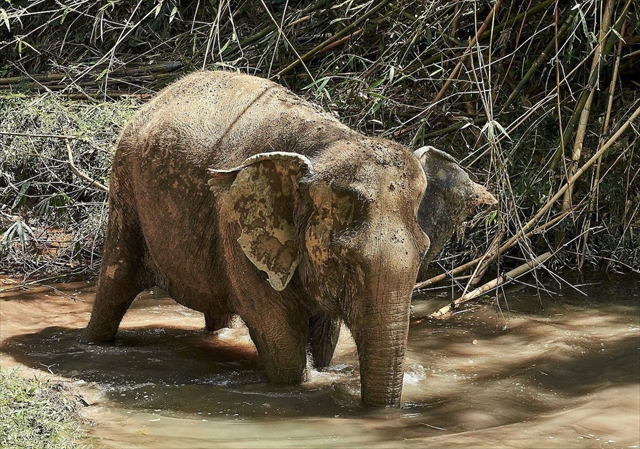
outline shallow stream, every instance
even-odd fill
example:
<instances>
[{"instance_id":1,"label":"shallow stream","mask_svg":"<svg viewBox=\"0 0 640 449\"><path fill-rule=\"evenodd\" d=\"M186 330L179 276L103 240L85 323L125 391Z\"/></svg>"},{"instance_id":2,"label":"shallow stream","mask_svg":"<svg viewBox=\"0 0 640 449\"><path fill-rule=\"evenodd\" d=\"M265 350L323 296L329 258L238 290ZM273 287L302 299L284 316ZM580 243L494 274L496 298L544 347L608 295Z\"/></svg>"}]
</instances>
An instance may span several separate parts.
<instances>
[{"instance_id":1,"label":"shallow stream","mask_svg":"<svg viewBox=\"0 0 640 449\"><path fill-rule=\"evenodd\" d=\"M295 447L440 448L638 448L640 444L640 277L636 276L597 276L553 284L544 293L528 287L508 288L498 307L493 299L484 299L445 321L413 319L407 354L402 407L398 410L370 412L360 408L356 348L347 331L343 331L331 368L325 372L311 371L310 381L294 388L267 384L256 353L243 324L216 334L205 333L203 315L180 306L157 290L139 296L125 317L115 345L96 346L79 343L79 335L89 319L96 284L83 282L0 292L0 362L3 367L19 366L68 379L90 403L82 413L96 424L88 428L101 446L117 448L291 448ZM447 303L436 290L414 300L414 314L421 317ZM11 286L6 279L0 290Z\"/></svg>"}]
</instances>

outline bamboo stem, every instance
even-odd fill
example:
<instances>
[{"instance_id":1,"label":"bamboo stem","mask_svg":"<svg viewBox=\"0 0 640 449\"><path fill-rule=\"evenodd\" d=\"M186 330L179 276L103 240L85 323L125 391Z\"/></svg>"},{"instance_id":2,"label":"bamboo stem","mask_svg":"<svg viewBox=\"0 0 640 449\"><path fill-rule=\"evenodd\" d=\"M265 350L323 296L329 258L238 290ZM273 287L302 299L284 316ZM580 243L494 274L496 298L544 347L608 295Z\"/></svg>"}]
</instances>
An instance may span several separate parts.
<instances>
[{"instance_id":1,"label":"bamboo stem","mask_svg":"<svg viewBox=\"0 0 640 449\"><path fill-rule=\"evenodd\" d=\"M584 225L584 235L580 254L578 256L578 269L582 270L584 264L590 232L590 221L595 209L595 204L598 200L599 196L600 175L602 160L602 154L598 159L592 187L593 194L590 199L589 208ZM621 57L623 40L619 40L616 52L616 59L609 89L608 101L601 136L606 136L609 131L609 124L613 103L614 96ZM626 22L623 22L621 34L623 36L626 28Z\"/></svg>"},{"instance_id":2,"label":"bamboo stem","mask_svg":"<svg viewBox=\"0 0 640 449\"><path fill-rule=\"evenodd\" d=\"M532 65L525 75L517 85L502 106L502 110L505 111L506 109L512 102L528 82L540 66L551 57L549 53L554 49L556 41L555 40L551 40ZM569 29L575 15L575 14L572 10L558 32L558 38L564 35Z\"/></svg>"},{"instance_id":3,"label":"bamboo stem","mask_svg":"<svg viewBox=\"0 0 640 449\"><path fill-rule=\"evenodd\" d=\"M496 3L490 12L474 37L470 41L468 45L453 71L431 103L432 105L440 101L450 86L462 67L463 64L469 56L478 39L480 39L488 26L491 22L494 15L502 3L502 0L497 0Z\"/></svg>"},{"instance_id":4,"label":"bamboo stem","mask_svg":"<svg viewBox=\"0 0 640 449\"><path fill-rule=\"evenodd\" d=\"M583 115L583 111L592 92L597 80L598 70L594 70L594 65L598 63L601 57L606 56L610 50L612 46L606 45L608 36L612 31L606 27L604 35L599 36L599 43L594 50L594 56L592 60L592 69L586 86L580 96L571 118L565 129L562 133L562 141L560 146L553 156L549 167L554 170L561 158L564 150L568 145L580 120ZM627 1L623 9L622 15L625 15L630 5L630 0ZM581 65L586 59L582 62L578 64L576 68ZM620 19L617 20L616 25L619 23ZM594 57L598 54L598 58ZM559 90L558 88L553 90ZM599 44L604 43L604 45Z\"/></svg>"},{"instance_id":5,"label":"bamboo stem","mask_svg":"<svg viewBox=\"0 0 640 449\"><path fill-rule=\"evenodd\" d=\"M591 109L591 105L595 94L595 85L599 76L600 63L603 49L607 42L608 31L613 13L614 0L608 0L604 12L600 27L599 39L593 57L589 80L589 84L587 88L589 92L586 99L585 104L580 113L580 117L574 143L571 160L567 175L568 179L572 177L580 160L585 136ZM570 185L566 191L563 198L562 205L563 211L570 210L573 194L573 185Z\"/></svg>"}]
</instances>

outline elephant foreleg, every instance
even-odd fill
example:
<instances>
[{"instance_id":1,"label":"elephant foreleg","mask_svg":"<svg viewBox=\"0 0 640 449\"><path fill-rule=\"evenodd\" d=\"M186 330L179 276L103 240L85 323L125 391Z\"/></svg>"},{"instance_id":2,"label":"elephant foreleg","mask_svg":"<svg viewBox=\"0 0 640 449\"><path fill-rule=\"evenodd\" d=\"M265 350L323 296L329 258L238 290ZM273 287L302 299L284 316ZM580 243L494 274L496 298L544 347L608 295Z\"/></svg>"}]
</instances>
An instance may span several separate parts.
<instances>
[{"instance_id":1,"label":"elephant foreleg","mask_svg":"<svg viewBox=\"0 0 640 449\"><path fill-rule=\"evenodd\" d=\"M330 365L339 337L341 323L339 319L333 318L329 315L321 313L313 316L309 319L309 343L311 352L314 362L314 366L318 369L325 368Z\"/></svg>"},{"instance_id":2,"label":"elephant foreleg","mask_svg":"<svg viewBox=\"0 0 640 449\"><path fill-rule=\"evenodd\" d=\"M208 332L214 332L226 328L232 327L235 315L231 314L220 314L204 313L205 321L205 330Z\"/></svg>"},{"instance_id":3,"label":"elephant foreleg","mask_svg":"<svg viewBox=\"0 0 640 449\"><path fill-rule=\"evenodd\" d=\"M297 384L305 380L306 370L306 355L307 325L306 320L297 320L286 314L276 314L274 310L270 310L268 314L261 316L259 320L254 320L243 318L249 329L250 335L260 356L269 381L278 384Z\"/></svg>"}]
</instances>

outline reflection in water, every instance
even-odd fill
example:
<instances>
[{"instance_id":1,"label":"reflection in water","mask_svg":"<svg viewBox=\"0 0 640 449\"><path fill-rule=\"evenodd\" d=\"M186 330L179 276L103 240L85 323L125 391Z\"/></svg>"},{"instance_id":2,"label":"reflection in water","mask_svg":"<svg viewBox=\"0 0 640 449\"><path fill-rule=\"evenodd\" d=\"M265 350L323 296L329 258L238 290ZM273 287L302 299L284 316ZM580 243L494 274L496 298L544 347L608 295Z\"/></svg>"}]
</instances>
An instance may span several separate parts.
<instances>
[{"instance_id":1,"label":"reflection in water","mask_svg":"<svg viewBox=\"0 0 640 449\"><path fill-rule=\"evenodd\" d=\"M155 291L140 296L126 315L115 345L97 346L79 343L79 334L88 321L95 290L93 284L81 283L3 293L0 303L2 367L21 365L71 379L92 405L83 412L98 424L90 430L107 447L129 448L346 447L455 447L562 448L638 447L640 443L640 277L625 276L583 288L588 297L565 287L552 296L542 296L542 309L536 291L525 289L507 291L508 305L500 314L490 301L475 305L448 321L422 321L410 328L402 409L370 412L359 407L359 382L355 347L347 331L343 331L332 366L322 373L312 369L309 382L292 388L267 384L255 350L243 325L211 335L202 331L205 322L200 314L182 307ZM416 316L440 308L442 300L424 298L413 301Z\"/></svg>"}]
</instances>

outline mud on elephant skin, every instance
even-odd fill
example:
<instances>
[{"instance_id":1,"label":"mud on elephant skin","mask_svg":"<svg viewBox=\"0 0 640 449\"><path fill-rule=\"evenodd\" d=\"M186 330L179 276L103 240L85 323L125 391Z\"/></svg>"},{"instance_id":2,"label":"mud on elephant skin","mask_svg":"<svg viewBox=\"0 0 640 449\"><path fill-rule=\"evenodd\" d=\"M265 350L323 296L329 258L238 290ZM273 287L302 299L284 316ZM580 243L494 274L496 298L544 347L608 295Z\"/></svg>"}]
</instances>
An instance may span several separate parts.
<instances>
[{"instance_id":1,"label":"mud on elephant skin","mask_svg":"<svg viewBox=\"0 0 640 449\"><path fill-rule=\"evenodd\" d=\"M252 76L219 71L194 73L167 87L137 113L122 131L113 162L109 203L110 214L97 293L86 336L96 342L112 340L127 309L139 292L159 284L179 303L204 313L210 330L227 325L232 315L239 315L247 326L270 382L295 385L304 379L308 345L318 366L330 363L341 319L346 323L356 342L360 364L361 396L365 406L398 406L401 398L403 366L409 323L410 300L421 259L429 248L429 239L417 222L417 211L426 186L426 178L417 158L405 147L386 140L364 137L273 82Z\"/></svg>"},{"instance_id":2,"label":"mud on elephant skin","mask_svg":"<svg viewBox=\"0 0 640 449\"><path fill-rule=\"evenodd\" d=\"M413 152L424 169L427 180L427 189L419 207L418 216L419 224L430 239L430 247L423 261L419 271L418 280L424 280L428 277L427 273L428 265L441 250L456 230L460 228L466 218L475 214L480 207L495 206L497 202L496 198L483 186L471 180L469 176L454 158L448 154L431 146L425 146Z\"/></svg>"}]
</instances>

